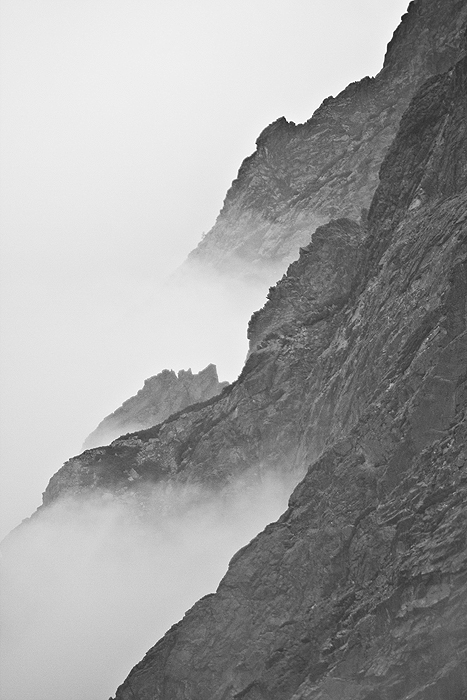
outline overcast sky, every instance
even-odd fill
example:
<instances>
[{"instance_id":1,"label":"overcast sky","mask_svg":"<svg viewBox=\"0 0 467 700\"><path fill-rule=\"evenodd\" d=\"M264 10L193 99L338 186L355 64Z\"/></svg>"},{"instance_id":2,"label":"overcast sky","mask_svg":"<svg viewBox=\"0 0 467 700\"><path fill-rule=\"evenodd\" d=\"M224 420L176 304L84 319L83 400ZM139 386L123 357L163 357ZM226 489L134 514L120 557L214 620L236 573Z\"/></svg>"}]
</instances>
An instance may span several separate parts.
<instances>
[{"instance_id":1,"label":"overcast sky","mask_svg":"<svg viewBox=\"0 0 467 700\"><path fill-rule=\"evenodd\" d=\"M140 388L144 379L166 368L199 370L211 361L218 365L221 379L236 379L246 350L246 319L241 314L227 324L221 301L184 291L169 309L158 292L159 281L179 265L213 223L243 158L251 153L260 130L281 115L296 122L306 121L326 96L335 95L350 82L379 72L388 41L407 5L407 0L162 0L1 0L1 153L1 377L2 535L40 504L41 491L66 458L80 451L83 440L102 418ZM182 313L192 303L189 319Z\"/></svg>"}]
</instances>

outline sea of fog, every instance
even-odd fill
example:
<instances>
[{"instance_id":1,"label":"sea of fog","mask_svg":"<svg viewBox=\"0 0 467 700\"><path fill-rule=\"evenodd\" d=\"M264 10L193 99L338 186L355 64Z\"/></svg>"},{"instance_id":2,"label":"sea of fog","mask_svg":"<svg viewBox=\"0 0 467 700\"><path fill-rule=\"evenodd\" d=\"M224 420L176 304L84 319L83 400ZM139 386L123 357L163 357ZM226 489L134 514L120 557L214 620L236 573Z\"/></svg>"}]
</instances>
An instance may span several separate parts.
<instances>
[{"instance_id":1,"label":"sea of fog","mask_svg":"<svg viewBox=\"0 0 467 700\"><path fill-rule=\"evenodd\" d=\"M221 493L193 487L159 485L122 498L99 492L86 499L65 499L37 514L7 537L2 546L1 570L2 576L1 699L10 700L106 700L150 647L202 596L215 590L233 554L285 510L293 482L283 476L264 475L261 479L253 472Z\"/></svg>"}]
</instances>

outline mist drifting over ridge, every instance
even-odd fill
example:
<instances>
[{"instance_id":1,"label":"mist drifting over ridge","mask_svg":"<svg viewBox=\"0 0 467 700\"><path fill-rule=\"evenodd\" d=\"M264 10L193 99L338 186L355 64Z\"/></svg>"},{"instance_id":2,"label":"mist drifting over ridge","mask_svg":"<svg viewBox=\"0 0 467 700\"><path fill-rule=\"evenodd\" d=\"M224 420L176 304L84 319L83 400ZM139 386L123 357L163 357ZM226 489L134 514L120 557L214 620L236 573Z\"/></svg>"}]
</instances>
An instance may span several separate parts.
<instances>
[{"instance_id":1,"label":"mist drifting over ridge","mask_svg":"<svg viewBox=\"0 0 467 700\"><path fill-rule=\"evenodd\" d=\"M83 499L65 499L38 513L10 535L3 544L1 565L2 579L2 675L0 688L2 700L99 700L108 697L146 650L202 596L214 592L233 554L286 509L288 496L296 479L271 474L260 477L253 471L221 493L203 488L161 485L120 498L107 492Z\"/></svg>"},{"instance_id":2,"label":"mist drifting over ridge","mask_svg":"<svg viewBox=\"0 0 467 700\"><path fill-rule=\"evenodd\" d=\"M247 318L265 299L254 300L240 321L231 303L218 323L216 291L203 293L184 321L174 319L188 302L180 296L171 310L161 310L160 281L183 261L214 222L242 159L254 150L255 139L263 128L282 113L297 122L306 120L325 97L365 74L379 71L386 44L407 4L405 0L322 3L245 2L153 3L101 0L96 4L3 0L0 50L2 59L1 166L2 273L0 278L2 386L0 437L2 454L1 531L5 534L36 508L48 478L70 455L79 453L84 438L104 416L138 390L143 380L165 368L199 370L214 361L221 379L235 380L247 350L245 333ZM179 341L184 322L191 348ZM212 313L202 314L212 304Z\"/></svg>"},{"instance_id":3,"label":"mist drifting over ridge","mask_svg":"<svg viewBox=\"0 0 467 700\"><path fill-rule=\"evenodd\" d=\"M253 472L221 493L204 488L160 486L123 500L106 492L87 499L65 499L39 512L8 535L1 548L1 599L0 614L2 621L0 696L2 700L98 700L110 696L135 662L201 597L214 591L225 572L231 557L264 527L281 515L298 476L264 475L259 478ZM160 283L142 291L140 298L126 300L112 324L125 325L130 355L145 351L143 346L134 348L131 341L148 317L159 330L158 351L169 367L204 368L212 356L220 356L219 378L236 379L248 350L246 330L251 311L263 305L269 280L254 277L238 280L209 269L182 268ZM31 446L31 461L39 457L40 434ZM26 673L23 659L31 656Z\"/></svg>"},{"instance_id":4,"label":"mist drifting over ridge","mask_svg":"<svg viewBox=\"0 0 467 700\"><path fill-rule=\"evenodd\" d=\"M2 514L2 537L40 505L40 496L50 477L70 455L81 453L84 440L104 417L139 390L145 379L164 369L200 371L217 358L219 380L234 381L238 376L248 349L246 330L250 314L264 303L267 285L257 279L241 282L223 277L214 271L184 271L150 285L141 285L137 295L123 285L112 304L112 313L99 309L101 300L90 294L87 304L98 308L98 322L93 321L93 343L76 344L75 333L86 333L81 326L88 322L75 313L67 319L66 337L56 337L64 331L49 318L50 332L46 351L57 360L53 372L44 376L40 356L23 371L23 379L29 387L28 401L14 386L15 372L7 378L9 401L4 400L0 408L2 429L9 435L2 443L2 464L3 494L11 494ZM22 350L13 362L20 365L28 340L25 327L18 323L15 340L22 339ZM30 288L31 306L41 306L45 301L40 291ZM113 364L113 345L129 365L123 370ZM81 384L82 396L68 395L65 386ZM26 465L31 465L23 488L18 475ZM94 355L93 370L89 371L88 354ZM57 353L64 342L67 348L63 357ZM63 413L71 418L62 426ZM66 317L67 311L65 302L60 314ZM29 440L23 440L26 423ZM37 405L42 407L37 416Z\"/></svg>"},{"instance_id":5,"label":"mist drifting over ridge","mask_svg":"<svg viewBox=\"0 0 467 700\"><path fill-rule=\"evenodd\" d=\"M272 480L239 495L238 491L220 500L209 492L156 490L148 500L146 515L140 520L141 504L124 503L105 498L85 503L70 501L52 507L50 514L41 513L26 526L28 541L22 539L20 532L14 534L4 568L6 588L10 595L6 620L11 643L5 646L6 664L13 670L5 687L12 700L37 700L40 682L48 683L43 700L84 698L93 700L111 693L130 667L198 597L213 590L226 568L229 557L252 536L284 510L292 485ZM268 282L253 280L239 284L205 271L201 277L192 276L168 290L152 283L133 294L131 287L114 305L112 322L106 317L102 327L96 324L95 335L101 361L106 362L112 342L99 340L110 327L112 341L129 364L142 366L137 382L164 367L192 367L199 370L208 362L217 361L221 379L236 379L247 348L245 329L250 313L263 305ZM14 664L33 648L37 650L36 663L28 677L20 677L21 667ZM118 370L109 378L109 385L120 381ZM157 345L159 367L154 368L154 346ZM119 396L120 401L131 394L126 387ZM168 498L172 501L168 511L163 509ZM106 413L101 407L94 420ZM154 344L154 327L158 333Z\"/></svg>"},{"instance_id":6,"label":"mist drifting over ridge","mask_svg":"<svg viewBox=\"0 0 467 700\"><path fill-rule=\"evenodd\" d=\"M0 697L4 700L96 700L110 696L132 666L201 596L214 592L233 555L267 525L281 515L299 475L256 474L254 469L221 492L201 487L159 485L122 498L105 491L89 498L67 498L38 512L9 535L1 546L2 624ZM137 327L149 316L159 331L158 350L169 366L201 367L213 356L221 356L219 378L236 379L248 350L246 330L251 311L262 306L271 278L254 275L237 279L206 267L184 266L124 305L113 323L126 326L128 341L138 334ZM33 658L25 674L22 660L33 653Z\"/></svg>"}]
</instances>

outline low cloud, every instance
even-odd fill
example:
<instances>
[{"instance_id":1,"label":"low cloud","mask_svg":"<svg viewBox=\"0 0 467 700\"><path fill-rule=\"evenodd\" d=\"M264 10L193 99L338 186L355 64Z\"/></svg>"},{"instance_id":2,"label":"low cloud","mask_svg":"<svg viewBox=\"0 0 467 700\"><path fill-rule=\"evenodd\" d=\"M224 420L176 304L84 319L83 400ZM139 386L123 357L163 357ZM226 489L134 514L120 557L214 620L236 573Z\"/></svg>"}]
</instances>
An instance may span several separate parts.
<instances>
[{"instance_id":1,"label":"low cloud","mask_svg":"<svg viewBox=\"0 0 467 700\"><path fill-rule=\"evenodd\" d=\"M41 511L9 536L2 546L2 700L105 700L125 678L130 669L164 633L200 597L215 590L233 554L285 510L295 479L270 475L260 477L252 473L220 493L193 487L163 485L122 497L102 493L86 499L67 499Z\"/></svg>"}]
</instances>

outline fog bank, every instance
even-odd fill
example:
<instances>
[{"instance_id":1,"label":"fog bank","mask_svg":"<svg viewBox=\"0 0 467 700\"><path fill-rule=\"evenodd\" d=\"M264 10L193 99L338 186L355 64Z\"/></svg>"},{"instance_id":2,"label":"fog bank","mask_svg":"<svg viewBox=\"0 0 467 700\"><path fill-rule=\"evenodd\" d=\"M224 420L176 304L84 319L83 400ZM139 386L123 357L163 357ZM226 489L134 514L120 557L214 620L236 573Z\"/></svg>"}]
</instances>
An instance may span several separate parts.
<instances>
[{"instance_id":1,"label":"fog bank","mask_svg":"<svg viewBox=\"0 0 467 700\"><path fill-rule=\"evenodd\" d=\"M40 505L41 494L50 478L68 458L81 452L83 441L102 420L142 387L144 380L165 369L200 371L211 363L216 363L220 381L234 381L240 372L247 350L247 325L250 314L264 303L267 286L257 281L234 281L206 271L186 273L168 281L141 283L134 288L122 282L113 290L93 279L82 289L80 304L74 303L65 286L56 291L56 302L52 308L47 304L48 293L29 281L15 303L11 302L10 332L3 342L9 365L2 378L3 400L0 405L2 484L0 491L0 538L6 534ZM35 314L40 321L40 332L31 334L31 326L17 321L25 315L24 302L27 298L28 314ZM83 294L87 300L81 308Z\"/></svg>"},{"instance_id":2,"label":"fog bank","mask_svg":"<svg viewBox=\"0 0 467 700\"><path fill-rule=\"evenodd\" d=\"M296 122L307 120L324 98L381 67L385 48L409 0L315 0L261 0L180 2L137 0L57 1L1 0L0 47L0 215L2 234L0 264L0 390L0 448L1 452L0 527L4 534L36 508L48 479L66 459L79 451L83 440L102 418L136 392L146 378L166 368L200 370L212 361L218 367L220 379L235 380L246 350L245 325L231 303L219 317L220 300L201 293L196 312L196 289L179 303L185 316L156 297L160 280L180 264L214 222L242 160L254 151L256 139L265 126L282 115ZM181 335L184 325L193 333ZM252 300L250 313L259 306Z\"/></svg>"},{"instance_id":3,"label":"fog bank","mask_svg":"<svg viewBox=\"0 0 467 700\"><path fill-rule=\"evenodd\" d=\"M202 596L215 590L233 554L285 510L288 496L297 477L266 475L260 478L253 473L220 493L193 487L159 485L120 499L104 492L87 499L66 499L40 512L10 535L2 546L2 660L1 699L6 700L102 700L112 695L132 667L171 625L183 617L184 612Z\"/></svg>"}]
</instances>

